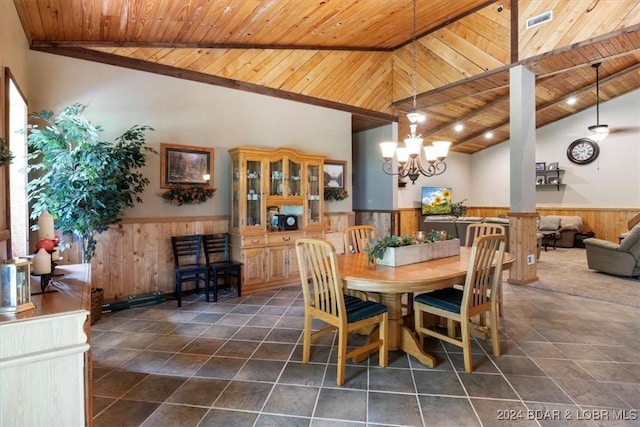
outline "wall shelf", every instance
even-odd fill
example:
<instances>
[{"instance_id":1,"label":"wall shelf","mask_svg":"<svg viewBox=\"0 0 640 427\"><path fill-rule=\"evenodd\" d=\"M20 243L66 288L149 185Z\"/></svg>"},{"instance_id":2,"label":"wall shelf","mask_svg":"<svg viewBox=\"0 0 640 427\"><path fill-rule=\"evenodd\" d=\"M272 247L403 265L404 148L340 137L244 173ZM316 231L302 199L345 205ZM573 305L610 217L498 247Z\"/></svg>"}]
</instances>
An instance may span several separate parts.
<instances>
[{"instance_id":1,"label":"wall shelf","mask_svg":"<svg viewBox=\"0 0 640 427\"><path fill-rule=\"evenodd\" d=\"M536 170L536 188L555 188L558 192L562 186L566 185L562 183L562 175L566 172L562 169L548 169L546 170Z\"/></svg>"}]
</instances>

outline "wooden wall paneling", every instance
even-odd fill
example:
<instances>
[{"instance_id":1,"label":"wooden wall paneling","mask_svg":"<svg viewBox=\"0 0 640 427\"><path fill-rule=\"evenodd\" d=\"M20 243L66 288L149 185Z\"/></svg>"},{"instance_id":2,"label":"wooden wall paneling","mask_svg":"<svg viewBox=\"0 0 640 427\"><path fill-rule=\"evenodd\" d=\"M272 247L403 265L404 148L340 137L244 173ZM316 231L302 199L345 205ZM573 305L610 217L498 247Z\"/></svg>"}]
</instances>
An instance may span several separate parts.
<instances>
[{"instance_id":1,"label":"wooden wall paneling","mask_svg":"<svg viewBox=\"0 0 640 427\"><path fill-rule=\"evenodd\" d=\"M325 213L324 220L325 231L343 232L346 227L350 226L355 224L355 216L354 212L338 212L334 213Z\"/></svg>"},{"instance_id":2,"label":"wooden wall paneling","mask_svg":"<svg viewBox=\"0 0 640 427\"><path fill-rule=\"evenodd\" d=\"M168 293L173 293L175 284L174 279L174 263L171 243L172 229L172 223L162 223L160 230L160 239L158 249L159 258L158 263L158 281L156 290Z\"/></svg>"},{"instance_id":3,"label":"wooden wall paneling","mask_svg":"<svg viewBox=\"0 0 640 427\"><path fill-rule=\"evenodd\" d=\"M640 208L549 208L536 208L539 215L565 215L580 216L583 220L583 229L586 231L593 231L598 238L617 243L619 234L623 232L627 231L627 222L633 217L640 212ZM507 207L468 207L467 216L492 217L500 215L506 215L509 210Z\"/></svg>"},{"instance_id":4,"label":"wooden wall paneling","mask_svg":"<svg viewBox=\"0 0 640 427\"><path fill-rule=\"evenodd\" d=\"M510 60L510 33L509 12L496 13L493 4L478 13L471 14L418 40L416 56L418 60L417 75L417 92L422 93L508 64ZM412 44L393 50L393 102L410 97L412 88ZM482 26L482 32L478 33L473 30ZM504 6L508 9L509 2L505 2Z\"/></svg>"},{"instance_id":5,"label":"wooden wall paneling","mask_svg":"<svg viewBox=\"0 0 640 427\"><path fill-rule=\"evenodd\" d=\"M418 209L401 209L399 212L399 219L400 225L399 229L401 235L406 235L413 236L414 232L420 230L421 211Z\"/></svg>"},{"instance_id":6,"label":"wooden wall paneling","mask_svg":"<svg viewBox=\"0 0 640 427\"><path fill-rule=\"evenodd\" d=\"M392 75L388 71L392 66L391 52L329 50L255 49L198 49L184 48L164 49L160 51L156 48L145 47L137 48L135 56L128 47L113 48L96 47L91 50L134 59L139 58L151 63L184 69L209 75L286 91L302 95L389 114L393 114L394 110L390 104L392 85ZM357 91L350 88L357 87Z\"/></svg>"},{"instance_id":7,"label":"wooden wall paneling","mask_svg":"<svg viewBox=\"0 0 640 427\"><path fill-rule=\"evenodd\" d=\"M609 33L640 23L640 8L637 0L602 0L591 2L559 2L555 0L519 0L518 5L520 15L518 24L519 30L519 56L521 60L529 58ZM526 19L540 14L553 9L553 20L546 23L526 30Z\"/></svg>"}]
</instances>

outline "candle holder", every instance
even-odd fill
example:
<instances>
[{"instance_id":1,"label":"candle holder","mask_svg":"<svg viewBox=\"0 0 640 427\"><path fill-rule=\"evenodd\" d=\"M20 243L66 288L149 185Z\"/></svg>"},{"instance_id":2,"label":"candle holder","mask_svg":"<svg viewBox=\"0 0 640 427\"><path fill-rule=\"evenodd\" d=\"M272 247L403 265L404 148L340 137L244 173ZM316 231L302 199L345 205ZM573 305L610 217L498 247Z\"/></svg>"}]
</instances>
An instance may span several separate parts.
<instances>
[{"instance_id":1,"label":"candle holder","mask_svg":"<svg viewBox=\"0 0 640 427\"><path fill-rule=\"evenodd\" d=\"M17 313L35 308L35 304L31 300L30 285L31 287L30 276L30 268L31 262L27 261L9 260L0 265L0 313Z\"/></svg>"}]
</instances>

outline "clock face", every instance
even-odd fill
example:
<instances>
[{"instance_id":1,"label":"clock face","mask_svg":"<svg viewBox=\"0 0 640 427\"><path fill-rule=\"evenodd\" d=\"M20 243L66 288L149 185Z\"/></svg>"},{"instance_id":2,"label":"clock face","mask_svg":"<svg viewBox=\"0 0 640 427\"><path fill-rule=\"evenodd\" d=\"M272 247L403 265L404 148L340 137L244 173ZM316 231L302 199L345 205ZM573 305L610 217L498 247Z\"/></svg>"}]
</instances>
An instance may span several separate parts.
<instances>
[{"instance_id":1,"label":"clock face","mask_svg":"<svg viewBox=\"0 0 640 427\"><path fill-rule=\"evenodd\" d=\"M567 156L570 161L577 164L587 164L593 161L598 157L599 151L599 147L597 143L587 138L580 138L570 144L567 150Z\"/></svg>"},{"instance_id":2,"label":"clock face","mask_svg":"<svg viewBox=\"0 0 640 427\"><path fill-rule=\"evenodd\" d=\"M291 216L288 216L286 220L287 225L291 226L295 225L296 221L295 217Z\"/></svg>"}]
</instances>

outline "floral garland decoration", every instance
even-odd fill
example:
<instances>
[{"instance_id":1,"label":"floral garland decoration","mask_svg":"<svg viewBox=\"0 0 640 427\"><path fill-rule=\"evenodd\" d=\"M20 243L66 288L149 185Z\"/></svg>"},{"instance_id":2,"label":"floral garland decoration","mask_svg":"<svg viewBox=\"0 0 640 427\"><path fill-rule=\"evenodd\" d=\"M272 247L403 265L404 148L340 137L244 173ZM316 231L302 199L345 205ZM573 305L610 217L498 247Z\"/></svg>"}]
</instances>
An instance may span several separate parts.
<instances>
[{"instance_id":1,"label":"floral garland decoration","mask_svg":"<svg viewBox=\"0 0 640 427\"><path fill-rule=\"evenodd\" d=\"M324 195L324 200L327 201L339 201L344 199L348 197L348 192L344 189L336 189L330 188L332 189L325 188Z\"/></svg>"},{"instance_id":2,"label":"floral garland decoration","mask_svg":"<svg viewBox=\"0 0 640 427\"><path fill-rule=\"evenodd\" d=\"M0 138L0 167L2 166L9 165L14 158L13 154L10 150L8 145L3 138Z\"/></svg>"},{"instance_id":3,"label":"floral garland decoration","mask_svg":"<svg viewBox=\"0 0 640 427\"><path fill-rule=\"evenodd\" d=\"M215 190L198 186L192 186L186 187L178 186L172 188L161 194L162 198L171 203L178 206L185 204L198 204L206 202L208 199L213 197Z\"/></svg>"}]
</instances>

